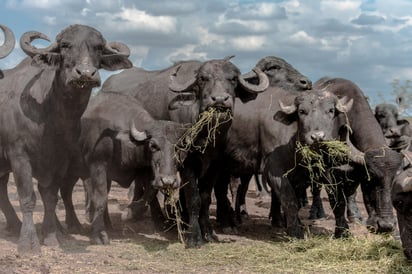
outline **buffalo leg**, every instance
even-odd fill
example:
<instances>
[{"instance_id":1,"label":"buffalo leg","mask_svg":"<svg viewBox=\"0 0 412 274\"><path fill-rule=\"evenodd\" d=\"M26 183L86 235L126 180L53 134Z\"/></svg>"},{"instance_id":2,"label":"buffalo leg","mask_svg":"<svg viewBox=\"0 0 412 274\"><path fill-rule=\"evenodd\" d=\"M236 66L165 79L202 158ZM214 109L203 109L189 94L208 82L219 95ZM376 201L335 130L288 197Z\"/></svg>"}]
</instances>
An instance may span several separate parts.
<instances>
[{"instance_id":1,"label":"buffalo leg","mask_svg":"<svg viewBox=\"0 0 412 274\"><path fill-rule=\"evenodd\" d=\"M40 253L40 244L34 224L33 219L33 212L36 202L36 198L33 186L32 177L32 168L27 156L23 152L18 152L18 155L14 155L10 158L11 166L14 176L18 192L20 205L22 212L22 225L18 245L18 253Z\"/></svg>"},{"instance_id":2,"label":"buffalo leg","mask_svg":"<svg viewBox=\"0 0 412 274\"><path fill-rule=\"evenodd\" d=\"M39 181L38 186L39 191L41 195L44 207L44 215L42 229L43 237L43 241L45 245L50 246L56 246L59 244L56 233L58 224L57 223L58 221L56 215L56 209L58 198L58 192L59 188L57 184L53 184L52 182L47 182Z\"/></svg>"},{"instance_id":3,"label":"buffalo leg","mask_svg":"<svg viewBox=\"0 0 412 274\"><path fill-rule=\"evenodd\" d=\"M334 233L335 238L339 238L346 237L350 236L349 226L347 222L345 217L346 201L345 195L344 195L342 190L339 186L335 189L329 186L330 187L326 187L331 207L333 211L335 218L335 235Z\"/></svg>"},{"instance_id":4,"label":"buffalo leg","mask_svg":"<svg viewBox=\"0 0 412 274\"><path fill-rule=\"evenodd\" d=\"M356 192L348 197L347 198L347 214L348 220L352 223L361 223L362 221L362 217L359 209L356 202Z\"/></svg>"},{"instance_id":5,"label":"buffalo leg","mask_svg":"<svg viewBox=\"0 0 412 274\"><path fill-rule=\"evenodd\" d=\"M237 199L236 203L235 212L236 217L240 224L243 221L241 220L249 218L246 205L246 197L252 175L248 174L249 175L244 175L240 176L241 183L237 194Z\"/></svg>"},{"instance_id":6,"label":"buffalo leg","mask_svg":"<svg viewBox=\"0 0 412 274\"><path fill-rule=\"evenodd\" d=\"M321 197L320 195L321 191L321 186L315 183L313 183L312 188L311 187L313 197L312 198L312 204L310 210L310 216L309 218L313 220L316 219L320 219L325 218L326 215L325 214Z\"/></svg>"},{"instance_id":7,"label":"buffalo leg","mask_svg":"<svg viewBox=\"0 0 412 274\"><path fill-rule=\"evenodd\" d=\"M298 216L298 214L300 207L299 202L295 194L300 190L297 188L292 186L290 181L286 178L281 178L280 197L282 208L284 212L286 223L286 231L288 235L293 237L300 238L304 238L304 233L303 226Z\"/></svg>"},{"instance_id":8,"label":"buffalo leg","mask_svg":"<svg viewBox=\"0 0 412 274\"><path fill-rule=\"evenodd\" d=\"M238 233L235 228L236 227L234 217L234 213L229 200L227 196L228 191L228 187L230 183L230 174L223 171L218 173L217 179L211 179L208 181L218 180L217 181L214 187L216 198L216 206L217 210L216 214L217 216L217 220L222 228L223 233L228 234ZM202 193L202 208L205 202L207 203L203 209L204 214L208 215L210 203L210 197L207 196L212 192L206 187ZM209 232L213 231L210 228Z\"/></svg>"},{"instance_id":9,"label":"buffalo leg","mask_svg":"<svg viewBox=\"0 0 412 274\"><path fill-rule=\"evenodd\" d=\"M183 186L183 193L185 202L185 206L187 211L183 216L187 215L188 230L187 232L186 245L189 249L203 244L202 237L202 233L200 228L199 219L200 205L201 201L197 184L197 181L193 175L186 178L190 180L183 180L189 182ZM182 179L186 177L182 176Z\"/></svg>"},{"instance_id":10,"label":"buffalo leg","mask_svg":"<svg viewBox=\"0 0 412 274\"><path fill-rule=\"evenodd\" d=\"M110 240L106 230L104 217L108 204L108 192L106 168L106 163L92 163L90 166L90 175L92 190L92 203L94 211L92 222L92 226L91 241L94 244L109 244Z\"/></svg>"},{"instance_id":11,"label":"buffalo leg","mask_svg":"<svg viewBox=\"0 0 412 274\"><path fill-rule=\"evenodd\" d=\"M60 192L62 197L65 208L66 214L65 221L69 232L75 234L81 234L84 232L81 224L76 214L73 203L72 196L74 187L78 179L77 177L72 176L68 176L68 177L64 179L62 184L60 188Z\"/></svg>"},{"instance_id":12,"label":"buffalo leg","mask_svg":"<svg viewBox=\"0 0 412 274\"><path fill-rule=\"evenodd\" d=\"M10 232L17 235L20 231L21 227L21 222L18 217L13 207L10 202L8 195L8 191L7 187L9 178L9 174L3 175L5 176L0 177L0 208L3 212L6 218L7 224L6 229Z\"/></svg>"}]
</instances>

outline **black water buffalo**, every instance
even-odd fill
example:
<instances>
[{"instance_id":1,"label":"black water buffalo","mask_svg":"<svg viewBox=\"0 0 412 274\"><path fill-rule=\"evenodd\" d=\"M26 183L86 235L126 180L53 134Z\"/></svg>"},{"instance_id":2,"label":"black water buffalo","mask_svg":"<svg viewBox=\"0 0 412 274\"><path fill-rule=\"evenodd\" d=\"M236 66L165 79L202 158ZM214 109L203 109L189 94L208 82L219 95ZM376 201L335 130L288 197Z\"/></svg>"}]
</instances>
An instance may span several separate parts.
<instances>
[{"instance_id":1,"label":"black water buffalo","mask_svg":"<svg viewBox=\"0 0 412 274\"><path fill-rule=\"evenodd\" d=\"M278 110L273 118L284 125L282 130L284 135L291 135L288 142L276 146L265 161L262 180L268 182L271 188L272 195L271 216L272 220L282 220L279 208L283 209L285 222L288 235L299 238L303 238L303 228L298 215L300 207L298 199L300 193L305 192L307 187L316 183L328 183L333 187L333 191L328 191L330 202L334 212L336 220L335 236L340 238L349 227L344 216L345 203L345 197L353 193L356 187L345 182L333 182L327 173L317 178L311 174L306 162L302 162L302 150L298 149L298 144L309 146L314 151L319 152L327 148L321 143L341 138L337 133L342 129L337 128L337 121L352 108L353 100L345 97L340 99L332 93L316 89L310 92L305 92L295 97L294 102L288 105L283 105L284 101L288 99L288 95L278 93L275 99L279 101ZM323 168L327 170L340 167L344 164L348 163L348 159L336 164L329 161L326 156ZM319 172L316 165L313 169L314 174ZM361 155L355 149L356 155ZM355 154L351 154L354 159Z\"/></svg>"},{"instance_id":2,"label":"black water buffalo","mask_svg":"<svg viewBox=\"0 0 412 274\"><path fill-rule=\"evenodd\" d=\"M399 118L399 108L393 104L382 103L375 107L375 116L378 122L382 129L384 135L387 141L388 146L397 151L405 149L409 146L412 135L412 128L407 120Z\"/></svg>"},{"instance_id":3,"label":"black water buffalo","mask_svg":"<svg viewBox=\"0 0 412 274\"><path fill-rule=\"evenodd\" d=\"M79 159L73 161L68 173L67 181L62 189L62 194L66 207L66 222L70 230L78 231L81 226L75 214L71 199L72 189L79 177L90 180L92 192L91 198L92 214L92 229L91 242L98 244L109 244L109 238L106 230L111 227L107 212L108 193L112 180L118 183L123 187L129 187L132 181L147 189L177 188L181 185L177 175L179 160L184 160L184 155L177 156L175 146L187 128L180 123L163 120L156 120L147 112L139 101L132 97L117 93L102 92L92 98L81 120L81 134L79 140Z\"/></svg>"},{"instance_id":4,"label":"black water buffalo","mask_svg":"<svg viewBox=\"0 0 412 274\"><path fill-rule=\"evenodd\" d=\"M4 35L4 40L3 45L0 46L0 59L3 58L4 58L9 55L14 48L15 44L15 38L13 33L10 29L5 26L0 24L0 29L3 31ZM4 76L2 71L0 69L0 80Z\"/></svg>"},{"instance_id":5,"label":"black water buffalo","mask_svg":"<svg viewBox=\"0 0 412 274\"><path fill-rule=\"evenodd\" d=\"M323 89L332 93L339 97L346 96L354 100L354 104L351 110L347 114L347 118L352 132L351 141L355 147L365 154L365 163L366 167L361 165L354 165L353 175L348 175L351 179L360 180L364 203L368 213L367 226L378 232L388 232L393 230L394 226L394 222L393 209L391 203L391 188L393 179L402 160L401 155L388 147L380 126L375 117L361 89L351 81L340 78L323 78L314 83L314 88L319 89Z\"/></svg>"},{"instance_id":6,"label":"black water buffalo","mask_svg":"<svg viewBox=\"0 0 412 274\"><path fill-rule=\"evenodd\" d=\"M230 181L231 176L240 177L241 183L237 194L237 198L235 210L237 218L240 221L240 207L245 208L245 196L251 179L253 175L261 172L262 162L265 156L271 152L281 136L273 124L273 115L272 106L277 104L273 99L276 94L282 90L293 92L299 92L311 89L312 85L310 80L299 72L283 59L275 56L269 56L261 59L256 65L269 77L270 87L265 92L261 94L254 100L243 104L237 102L231 128L229 129L222 163L218 165L219 171L218 181L215 186L215 193L217 197L217 213L218 220L223 228L224 232L231 232L231 229L235 228L235 220L231 217L227 217L232 215L229 201L227 199L227 187ZM256 82L256 74L252 72L243 76L249 81Z\"/></svg>"},{"instance_id":7,"label":"black water buffalo","mask_svg":"<svg viewBox=\"0 0 412 274\"><path fill-rule=\"evenodd\" d=\"M32 40L39 38L49 40L47 36L39 32L28 32L22 35L20 42L21 49L29 56L14 68L3 72L5 76L0 82L0 176L1 208L5 212L9 227L20 228L20 223L7 198L7 184L9 173L13 172L18 192L23 217L18 245L18 252L40 252L40 246L32 216L36 200L33 187L32 176L38 180L38 186L44 205L44 218L42 230L45 245L57 245L56 229L58 221L55 212L58 191L61 181L67 170L69 162L80 133L80 118L87 106L92 89L100 85L99 69L115 70L132 67L131 63L128 59L130 52L127 46L118 42L107 43L100 32L93 28L83 25L72 25L59 33L53 43L45 49L40 49L31 45Z\"/></svg>"},{"instance_id":8,"label":"black water buffalo","mask_svg":"<svg viewBox=\"0 0 412 274\"><path fill-rule=\"evenodd\" d=\"M255 99L258 93L264 91L268 86L268 77L257 68L258 84L249 83L242 78L239 69L231 62L229 58L219 60L210 60L205 62L191 61L180 62L164 70L158 71L147 71L137 68L132 69L110 77L104 84L101 92L117 92L129 94L138 99L155 119L163 119L186 123L196 123L203 114L214 113L208 126L201 127L189 151L180 173L184 185L181 189L182 205L186 208L184 217L189 226L186 242L188 248L203 244L203 240L210 241L214 240L215 236L209 222L208 212L202 206L208 203L203 200L210 200L210 195L203 194L209 192L205 187L207 181L211 180L215 175L210 168L223 149L226 133L231 124L230 118L226 114L233 112L236 96L243 102ZM214 129L214 134L210 137L210 129Z\"/></svg>"},{"instance_id":9,"label":"black water buffalo","mask_svg":"<svg viewBox=\"0 0 412 274\"><path fill-rule=\"evenodd\" d=\"M393 205L396 210L400 236L405 255L408 260L412 262L412 153L409 146L409 149L401 152L404 156L403 163L396 176L393 182L391 199Z\"/></svg>"}]
</instances>

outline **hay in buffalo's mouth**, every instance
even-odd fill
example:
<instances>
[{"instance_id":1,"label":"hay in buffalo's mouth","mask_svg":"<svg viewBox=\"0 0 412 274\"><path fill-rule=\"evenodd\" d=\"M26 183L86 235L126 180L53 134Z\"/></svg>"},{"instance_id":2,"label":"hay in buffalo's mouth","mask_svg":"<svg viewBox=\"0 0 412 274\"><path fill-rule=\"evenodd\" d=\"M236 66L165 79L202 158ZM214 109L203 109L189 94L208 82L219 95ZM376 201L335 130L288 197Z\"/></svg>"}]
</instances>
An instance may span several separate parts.
<instances>
[{"instance_id":1,"label":"hay in buffalo's mouth","mask_svg":"<svg viewBox=\"0 0 412 274\"><path fill-rule=\"evenodd\" d=\"M81 79L71 80L70 83L71 85L77 88L82 89L87 88L91 88L100 86L100 85L99 81L87 79L85 78L79 78Z\"/></svg>"},{"instance_id":2,"label":"hay in buffalo's mouth","mask_svg":"<svg viewBox=\"0 0 412 274\"><path fill-rule=\"evenodd\" d=\"M186 131L180 138L175 146L175 150L176 152L182 151L186 152L194 150L204 153L207 147L211 146L215 146L216 137L220 132L220 127L225 124L231 121L233 117L230 109L226 108L218 108L212 107L201 113L196 123L195 123L189 128ZM175 154L179 156L179 153Z\"/></svg>"},{"instance_id":3,"label":"hay in buffalo's mouth","mask_svg":"<svg viewBox=\"0 0 412 274\"><path fill-rule=\"evenodd\" d=\"M325 141L317 143L314 145L304 145L300 142L296 142L295 161L295 166L283 175L286 176L295 169L297 165L304 167L308 171L311 184L314 185L325 186L326 190L329 192L336 190L336 185L342 182L337 182L331 171L335 168L338 168L350 162L350 150L346 142L335 140L330 141Z\"/></svg>"}]
</instances>

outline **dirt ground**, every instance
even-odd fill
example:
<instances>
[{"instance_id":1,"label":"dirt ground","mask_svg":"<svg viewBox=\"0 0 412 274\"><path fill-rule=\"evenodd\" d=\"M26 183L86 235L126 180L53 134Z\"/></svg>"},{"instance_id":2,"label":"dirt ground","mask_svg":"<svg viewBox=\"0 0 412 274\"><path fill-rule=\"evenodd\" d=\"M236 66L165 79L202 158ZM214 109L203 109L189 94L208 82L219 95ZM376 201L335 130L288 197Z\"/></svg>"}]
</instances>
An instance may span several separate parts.
<instances>
[{"instance_id":1,"label":"dirt ground","mask_svg":"<svg viewBox=\"0 0 412 274\"><path fill-rule=\"evenodd\" d=\"M134 223L125 223L121 221L120 213L128 204L127 190L113 184L109 199L109 207L111 219L115 229L111 234L111 245L101 246L90 245L88 237L84 235L69 235L62 238L60 247L50 247L42 246L42 254L38 256L21 257L17 253L17 237L9 235L5 229L6 223L4 215L0 213L0 273L131 273L139 273L158 272L149 269L127 271L132 264L137 264L150 259L150 256L155 256L149 251L156 251L159 247L154 247L153 243L160 243L160 246L172 243L180 245L175 230L164 232L155 230L148 212L142 220ZM223 235L220 230L216 229L220 240L228 242L243 242L248 243L252 240L261 239L268 240L274 235L268 219L270 196L257 197L254 188L255 183L251 183L251 188L248 193L247 201L250 218L240 226L238 235ZM332 235L334 230L334 220L325 193L323 193L324 205L328 216L325 220L308 221L309 207L305 208L300 212L303 219L313 235L323 234ZM84 215L84 195L80 182L75 187L73 199L79 219L85 227L89 227ZM37 192L37 205L33 216L39 233L43 214L43 209L40 197ZM9 196L16 210L20 214L14 182L9 182ZM360 235L369 233L364 226L359 224L350 224L353 235ZM59 219L63 222L65 214L63 204L59 201L57 212ZM362 196L357 194L357 201L365 219L366 213L362 203ZM129 252L130 248L143 248L143 255L134 255ZM213 203L211 210L211 216L214 221L215 207Z\"/></svg>"}]
</instances>

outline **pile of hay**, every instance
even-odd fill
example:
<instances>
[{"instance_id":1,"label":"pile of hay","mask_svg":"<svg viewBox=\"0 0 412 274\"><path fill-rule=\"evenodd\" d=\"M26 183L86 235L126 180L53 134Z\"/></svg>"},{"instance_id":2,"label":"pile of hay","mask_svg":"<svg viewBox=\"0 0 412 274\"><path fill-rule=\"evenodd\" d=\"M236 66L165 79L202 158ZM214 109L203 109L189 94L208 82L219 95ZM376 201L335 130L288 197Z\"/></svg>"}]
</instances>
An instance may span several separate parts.
<instances>
[{"instance_id":1,"label":"pile of hay","mask_svg":"<svg viewBox=\"0 0 412 274\"><path fill-rule=\"evenodd\" d=\"M201 113L197 122L192 125L181 137L175 147L176 155L179 155L179 151L186 152L196 150L204 153L207 147L211 145L215 147L216 136L219 132L219 127L231 121L233 117L231 110L221 111L214 108L209 108L208 110ZM176 156L178 159L180 158Z\"/></svg>"}]
</instances>

